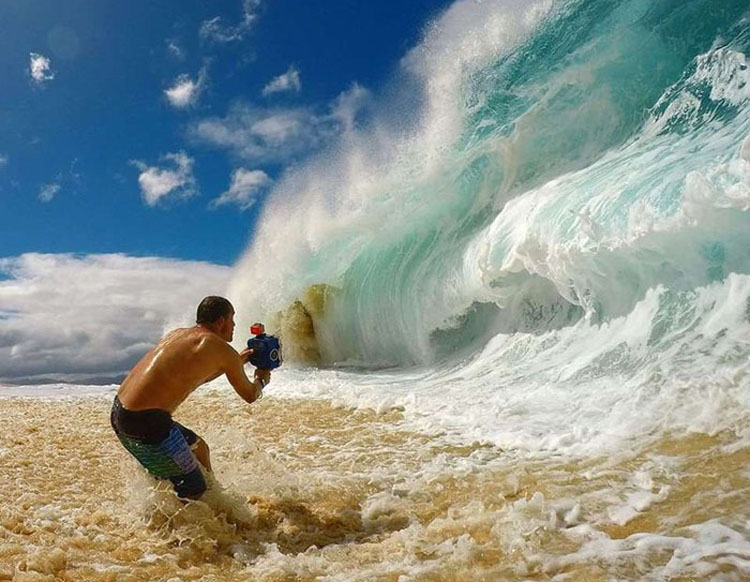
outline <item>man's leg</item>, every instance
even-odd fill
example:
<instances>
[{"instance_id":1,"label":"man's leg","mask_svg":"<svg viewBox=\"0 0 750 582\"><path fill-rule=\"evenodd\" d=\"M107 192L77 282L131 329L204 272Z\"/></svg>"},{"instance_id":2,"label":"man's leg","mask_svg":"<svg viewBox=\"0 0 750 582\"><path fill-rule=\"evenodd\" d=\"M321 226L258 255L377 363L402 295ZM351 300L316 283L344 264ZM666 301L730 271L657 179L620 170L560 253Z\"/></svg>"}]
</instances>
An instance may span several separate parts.
<instances>
[{"instance_id":1,"label":"man's leg","mask_svg":"<svg viewBox=\"0 0 750 582\"><path fill-rule=\"evenodd\" d=\"M202 466L206 468L210 472L212 472L212 469L210 461L210 454L209 447L202 438L198 437L195 443L191 445L191 449Z\"/></svg>"},{"instance_id":2,"label":"man's leg","mask_svg":"<svg viewBox=\"0 0 750 582\"><path fill-rule=\"evenodd\" d=\"M208 446L202 438L193 431L178 422L173 422L177 427L185 438L191 451L200 464L209 471L212 472L210 461L210 455Z\"/></svg>"}]
</instances>

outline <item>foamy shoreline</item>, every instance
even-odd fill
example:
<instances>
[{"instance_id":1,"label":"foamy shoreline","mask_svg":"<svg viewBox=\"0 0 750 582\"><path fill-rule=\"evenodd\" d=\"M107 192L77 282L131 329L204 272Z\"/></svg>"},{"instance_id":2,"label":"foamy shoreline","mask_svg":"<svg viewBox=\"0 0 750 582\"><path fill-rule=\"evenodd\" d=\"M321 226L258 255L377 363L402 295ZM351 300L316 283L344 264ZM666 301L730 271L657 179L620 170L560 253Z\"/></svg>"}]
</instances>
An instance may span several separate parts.
<instances>
[{"instance_id":1,"label":"foamy shoreline","mask_svg":"<svg viewBox=\"0 0 750 582\"><path fill-rule=\"evenodd\" d=\"M113 395L117 392L118 385L89 385L57 383L33 385L0 385L0 398L21 397L49 399L76 397L104 396Z\"/></svg>"},{"instance_id":2,"label":"foamy shoreline","mask_svg":"<svg viewBox=\"0 0 750 582\"><path fill-rule=\"evenodd\" d=\"M707 572L724 573L722 580L739 580L750 572L750 527L746 518L750 454L733 433L664 436L658 444L615 461L605 456L578 462L518 459L510 452L480 444L453 446L426 435L401 429L401 412L344 409L322 400L268 397L252 407L220 389L195 394L178 410L177 419L199 432L210 444L217 483L203 501L182 505L167 486L148 479L115 440L108 423L109 400L107 387L80 399L0 398L5 429L0 436L0 580L28 581L247 580L270 582L355 580L368 581L527 580L589 579L593 580L692 579Z\"/></svg>"}]
</instances>

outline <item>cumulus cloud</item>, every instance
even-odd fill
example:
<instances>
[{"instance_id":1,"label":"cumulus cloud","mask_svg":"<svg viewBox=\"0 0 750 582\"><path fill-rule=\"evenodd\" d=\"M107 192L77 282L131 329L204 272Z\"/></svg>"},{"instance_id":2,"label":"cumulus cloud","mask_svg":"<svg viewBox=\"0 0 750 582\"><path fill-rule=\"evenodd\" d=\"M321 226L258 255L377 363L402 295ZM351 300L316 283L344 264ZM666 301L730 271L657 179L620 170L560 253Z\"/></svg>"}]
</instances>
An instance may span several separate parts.
<instances>
[{"instance_id":1,"label":"cumulus cloud","mask_svg":"<svg viewBox=\"0 0 750 582\"><path fill-rule=\"evenodd\" d=\"M142 162L137 160L130 162L141 171L138 180L144 202L149 206L154 206L161 201L167 198L188 198L198 194L197 184L193 174L193 159L183 152L165 154L161 159L173 167L169 168L162 168L155 166L149 166Z\"/></svg>"},{"instance_id":2,"label":"cumulus cloud","mask_svg":"<svg viewBox=\"0 0 750 582\"><path fill-rule=\"evenodd\" d=\"M37 84L41 84L54 78L54 74L51 70L51 62L49 58L37 53L31 52L30 55L30 60L29 71L32 78Z\"/></svg>"},{"instance_id":3,"label":"cumulus cloud","mask_svg":"<svg viewBox=\"0 0 750 582\"><path fill-rule=\"evenodd\" d=\"M247 104L235 104L226 117L205 119L193 124L189 132L197 141L224 148L245 159L265 162L282 161L316 146L324 135L330 132L330 128L311 111L304 108L288 109L263 109Z\"/></svg>"},{"instance_id":4,"label":"cumulus cloud","mask_svg":"<svg viewBox=\"0 0 750 582\"><path fill-rule=\"evenodd\" d=\"M39 200L43 202L50 202L59 192L61 188L60 184L56 183L51 183L49 184L43 185L40 189L38 196Z\"/></svg>"},{"instance_id":5,"label":"cumulus cloud","mask_svg":"<svg viewBox=\"0 0 750 582\"><path fill-rule=\"evenodd\" d=\"M167 329L194 324L196 304L207 294L224 294L231 268L207 263L153 258L138 258L120 255L25 254L17 257L0 259L0 382L19 384L57 381L109 383L118 381Z\"/></svg>"},{"instance_id":6,"label":"cumulus cloud","mask_svg":"<svg viewBox=\"0 0 750 582\"><path fill-rule=\"evenodd\" d=\"M298 71L292 64L287 71L287 72L271 80L264 88L262 92L265 96L275 93L291 91L299 92L301 89L301 85L300 76Z\"/></svg>"},{"instance_id":7,"label":"cumulus cloud","mask_svg":"<svg viewBox=\"0 0 750 582\"><path fill-rule=\"evenodd\" d=\"M227 204L235 204L244 210L251 207L255 203L258 193L264 188L270 185L272 181L266 173L260 170L249 170L240 168L234 171L229 189L211 202L211 207L216 207Z\"/></svg>"},{"instance_id":8,"label":"cumulus cloud","mask_svg":"<svg viewBox=\"0 0 750 582\"><path fill-rule=\"evenodd\" d=\"M170 104L177 108L185 108L196 103L205 84L206 74L205 69L202 69L197 80L193 81L187 74L179 75L171 87L164 92Z\"/></svg>"},{"instance_id":9,"label":"cumulus cloud","mask_svg":"<svg viewBox=\"0 0 750 582\"><path fill-rule=\"evenodd\" d=\"M257 17L256 13L260 4L260 0L243 0L242 7L242 16L241 20L237 25L225 24L221 17L217 17L204 21L201 26L199 32L200 37L204 40L220 43L227 43L242 40L251 29L253 24Z\"/></svg>"},{"instance_id":10,"label":"cumulus cloud","mask_svg":"<svg viewBox=\"0 0 750 582\"><path fill-rule=\"evenodd\" d=\"M333 137L352 127L356 116L365 104L368 91L356 84L353 89L344 92L330 105L327 112L320 113L308 108L263 108L244 103L235 103L224 118L213 117L195 122L189 129L188 133L196 141L227 149L240 158L260 162L284 162L300 154L307 153L324 144Z\"/></svg>"},{"instance_id":11,"label":"cumulus cloud","mask_svg":"<svg viewBox=\"0 0 750 582\"><path fill-rule=\"evenodd\" d=\"M1 168L7 165L8 161L8 157L5 155L0 154L0 168Z\"/></svg>"}]
</instances>

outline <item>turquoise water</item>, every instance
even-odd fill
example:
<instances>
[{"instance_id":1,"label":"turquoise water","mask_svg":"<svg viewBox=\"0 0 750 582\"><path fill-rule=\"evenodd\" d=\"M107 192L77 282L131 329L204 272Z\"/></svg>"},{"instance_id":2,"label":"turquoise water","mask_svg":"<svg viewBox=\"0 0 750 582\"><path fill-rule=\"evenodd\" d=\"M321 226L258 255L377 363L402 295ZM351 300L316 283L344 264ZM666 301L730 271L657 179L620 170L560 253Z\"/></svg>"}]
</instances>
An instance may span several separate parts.
<instances>
[{"instance_id":1,"label":"turquoise water","mask_svg":"<svg viewBox=\"0 0 750 582\"><path fill-rule=\"evenodd\" d=\"M286 260L272 281L279 289L260 309L280 308L310 284L325 283L341 290L319 327L325 329L322 351L328 363L352 360L366 364L429 364L444 355L450 329L479 348L494 331L541 331L585 318L597 322L627 314L649 289L662 285L675 290L693 289L750 269L747 247L748 161L741 156L742 142L750 135L747 4L743 2L631 2L562 2L521 16L499 1L475 16L465 5L464 27L451 38L429 27L424 42L408 55L405 75L414 75L423 84L417 123L397 133L378 120L346 135L340 149L331 151L293 173L279 186L246 262L260 261L264 245L274 245ZM472 37L484 24L470 18L506 21L493 32L504 41L477 46ZM258 305L242 271L235 286L250 309ZM427 141L438 133L442 142Z\"/></svg>"},{"instance_id":2,"label":"turquoise water","mask_svg":"<svg viewBox=\"0 0 750 582\"><path fill-rule=\"evenodd\" d=\"M322 367L353 370L340 390L358 403L395 402L415 414L438 409L436 424L508 444L496 429L499 422L531 448L547 447L552 434L568 434L580 415L580 432L570 446L597 449L613 434L630 435L683 426L694 410L717 411L706 424L716 430L735 421L718 413L730 403L745 415L746 362L750 352L750 119L749 16L747 3L640 1L532 3L520 8L509 2L457 3L427 28L423 41L406 54L394 83L408 87L391 102L380 102L372 119L347 131L338 146L288 173L273 192L254 240L238 267L230 293L248 319L268 318L303 296L310 285L326 285L325 306L309 307ZM507 401L517 397L536 405L508 417ZM636 401L639 405L638 423L627 417ZM256 273L264 272L264 284L258 287ZM719 390L706 400L705 387Z\"/></svg>"}]
</instances>

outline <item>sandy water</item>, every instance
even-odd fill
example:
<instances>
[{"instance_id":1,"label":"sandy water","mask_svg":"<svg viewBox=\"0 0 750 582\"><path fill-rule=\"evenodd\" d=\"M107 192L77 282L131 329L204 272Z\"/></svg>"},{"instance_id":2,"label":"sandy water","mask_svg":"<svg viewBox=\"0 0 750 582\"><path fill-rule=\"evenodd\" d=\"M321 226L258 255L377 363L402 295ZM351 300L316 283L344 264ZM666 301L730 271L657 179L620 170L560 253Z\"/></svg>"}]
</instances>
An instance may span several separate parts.
<instances>
[{"instance_id":1,"label":"sandy water","mask_svg":"<svg viewBox=\"0 0 750 582\"><path fill-rule=\"evenodd\" d=\"M183 404L175 417L203 435L210 445L217 480L201 502L181 503L165 484L149 479L116 441L107 422L112 394L50 400L17 397L0 399L0 580L27 581L79 580L114 581L159 580L363 581L640 580L750 580L750 450L737 435L750 427L718 434L658 435L611 456L570 461L550 455L536 458L478 443L446 444L439 438L405 430L398 409L379 413L336 407L323 400L266 398L250 407L226 391L205 389Z\"/></svg>"}]
</instances>

